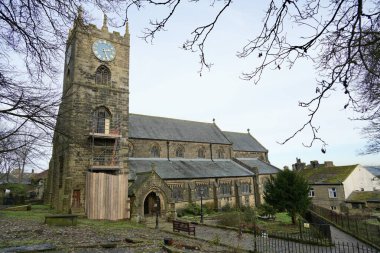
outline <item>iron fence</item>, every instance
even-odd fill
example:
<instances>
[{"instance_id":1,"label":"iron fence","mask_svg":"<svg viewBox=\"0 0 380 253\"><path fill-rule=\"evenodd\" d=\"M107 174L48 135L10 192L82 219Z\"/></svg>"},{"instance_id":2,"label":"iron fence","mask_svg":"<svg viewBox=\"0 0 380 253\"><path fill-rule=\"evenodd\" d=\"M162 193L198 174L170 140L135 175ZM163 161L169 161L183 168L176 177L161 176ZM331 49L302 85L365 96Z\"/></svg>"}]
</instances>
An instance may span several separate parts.
<instances>
[{"instance_id":1,"label":"iron fence","mask_svg":"<svg viewBox=\"0 0 380 253\"><path fill-rule=\"evenodd\" d=\"M345 243L337 242L332 245L328 246L320 246L309 244L305 244L294 242L290 240L286 240L271 238L261 234L262 235L254 235L253 250L250 250L250 252L261 253L380 253L377 249L371 247L363 244Z\"/></svg>"},{"instance_id":2,"label":"iron fence","mask_svg":"<svg viewBox=\"0 0 380 253\"><path fill-rule=\"evenodd\" d=\"M335 212L326 208L314 205L311 205L309 209L314 212L333 223L340 227L345 231L355 235L360 238L370 242L379 247L380 247L380 225L372 224L368 223L369 215L363 216L352 216Z\"/></svg>"}]
</instances>

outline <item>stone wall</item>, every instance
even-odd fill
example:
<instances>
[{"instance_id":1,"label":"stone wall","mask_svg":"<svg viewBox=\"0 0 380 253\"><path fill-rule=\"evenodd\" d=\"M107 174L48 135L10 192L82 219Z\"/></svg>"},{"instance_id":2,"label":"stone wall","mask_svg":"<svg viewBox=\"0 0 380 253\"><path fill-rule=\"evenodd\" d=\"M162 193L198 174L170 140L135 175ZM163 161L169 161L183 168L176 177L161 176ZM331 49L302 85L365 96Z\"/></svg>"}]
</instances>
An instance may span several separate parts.
<instances>
[{"instance_id":1,"label":"stone wall","mask_svg":"<svg viewBox=\"0 0 380 253\"><path fill-rule=\"evenodd\" d=\"M244 151L233 151L232 154L233 157L236 158L257 158L265 162L269 162L268 160L268 156L267 152L262 152Z\"/></svg>"},{"instance_id":2,"label":"stone wall","mask_svg":"<svg viewBox=\"0 0 380 253\"><path fill-rule=\"evenodd\" d=\"M132 138L128 141L132 144L133 153L132 157L143 158L151 157L151 148L155 145L159 147L160 153L160 158L167 158L169 154L169 158L176 158L176 152L177 148L182 147L184 148L184 158L189 159L198 159L198 149L203 148L205 152L205 159L211 159L211 153L213 158L214 159L218 159L218 151L223 150L225 160L230 158L230 153L231 145L221 144L211 144L211 148L209 143L186 142L172 141L153 140L139 139L132 139Z\"/></svg>"},{"instance_id":3,"label":"stone wall","mask_svg":"<svg viewBox=\"0 0 380 253\"><path fill-rule=\"evenodd\" d=\"M310 188L313 188L314 192L314 197L311 198L313 204L324 207L328 209L333 210L339 212L341 212L341 206L344 202L345 200L345 196L344 189L343 185L310 185ZM331 188L335 188L337 193L337 197L335 198L331 198L329 197L329 193L328 189ZM334 209L330 208L334 206Z\"/></svg>"}]
</instances>

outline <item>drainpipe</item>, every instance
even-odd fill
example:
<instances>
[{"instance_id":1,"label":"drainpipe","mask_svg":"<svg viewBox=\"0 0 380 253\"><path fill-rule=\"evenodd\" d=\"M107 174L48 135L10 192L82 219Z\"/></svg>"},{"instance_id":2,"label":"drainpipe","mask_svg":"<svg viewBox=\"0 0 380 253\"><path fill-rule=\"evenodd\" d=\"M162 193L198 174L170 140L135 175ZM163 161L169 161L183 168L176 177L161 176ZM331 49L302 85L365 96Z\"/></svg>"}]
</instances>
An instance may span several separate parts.
<instances>
[{"instance_id":1,"label":"drainpipe","mask_svg":"<svg viewBox=\"0 0 380 253\"><path fill-rule=\"evenodd\" d=\"M168 161L170 161L169 150L169 141L167 141L167 157Z\"/></svg>"},{"instance_id":2,"label":"drainpipe","mask_svg":"<svg viewBox=\"0 0 380 253\"><path fill-rule=\"evenodd\" d=\"M213 157L212 148L212 143L210 143L210 156L212 161L213 161Z\"/></svg>"}]
</instances>

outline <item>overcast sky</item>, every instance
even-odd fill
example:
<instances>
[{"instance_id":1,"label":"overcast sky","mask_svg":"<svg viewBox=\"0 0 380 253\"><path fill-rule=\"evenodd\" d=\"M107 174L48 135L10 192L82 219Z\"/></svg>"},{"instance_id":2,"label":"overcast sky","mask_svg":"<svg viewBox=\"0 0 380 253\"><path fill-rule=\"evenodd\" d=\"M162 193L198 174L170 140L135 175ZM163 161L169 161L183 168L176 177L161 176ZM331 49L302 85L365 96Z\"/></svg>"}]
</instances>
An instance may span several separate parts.
<instances>
[{"instance_id":1,"label":"overcast sky","mask_svg":"<svg viewBox=\"0 0 380 253\"><path fill-rule=\"evenodd\" d=\"M220 19L206 44L206 57L213 65L210 71L205 70L200 77L198 72L200 68L198 54L182 50L181 46L196 26L210 21L216 9L209 6L209 0L201 3L186 3L178 11L164 31L158 34L152 44L141 39L143 29L148 25L149 18L161 17L166 9L150 8L132 12L129 18L129 27L131 38L130 71L130 112L141 114L166 117L211 123L213 118L221 129L226 131L247 132L248 127L253 136L268 149L270 162L280 168L295 163L297 157L306 162L313 160L326 161L333 161L335 165L357 164L370 165L380 165L380 155L369 155L363 156L357 155L365 144L365 139L361 139L360 130L364 123L347 119L355 116L351 111L342 109L347 100L340 90L331 93L322 106L315 120L315 124L320 127L319 134L328 143L326 155L321 152L321 144L317 143L311 148L305 148L301 143L309 143L311 139L310 131L306 131L284 145L277 144L291 135L307 120L307 111L298 106L298 102L312 98L315 94L315 82L317 77L312 61L301 61L291 69L267 70L258 85L240 79L241 73L250 71L258 64L257 58L239 59L236 54L248 40L258 33L264 13L265 6L254 1L234 1L224 16ZM94 18L94 22L100 29L102 22L102 14L92 10L89 14ZM307 32L291 26L287 33L294 38L298 36L297 31L303 35ZM124 29L114 29L119 31L124 35Z\"/></svg>"}]
</instances>

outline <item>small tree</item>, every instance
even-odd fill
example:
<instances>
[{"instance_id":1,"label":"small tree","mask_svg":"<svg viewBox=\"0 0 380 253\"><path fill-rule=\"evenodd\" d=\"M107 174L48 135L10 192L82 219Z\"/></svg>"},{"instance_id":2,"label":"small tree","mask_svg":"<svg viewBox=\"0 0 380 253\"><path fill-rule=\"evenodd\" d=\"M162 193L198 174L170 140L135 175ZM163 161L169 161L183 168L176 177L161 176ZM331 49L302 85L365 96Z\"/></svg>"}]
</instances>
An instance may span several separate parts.
<instances>
[{"instance_id":1,"label":"small tree","mask_svg":"<svg viewBox=\"0 0 380 253\"><path fill-rule=\"evenodd\" d=\"M272 206L278 210L282 211L286 211L292 219L292 223L295 224L297 214L301 214L305 212L311 202L308 196L309 188L308 182L299 174L293 171L285 170L278 173L276 177L272 177L264 186L264 198L267 203Z\"/></svg>"}]
</instances>

